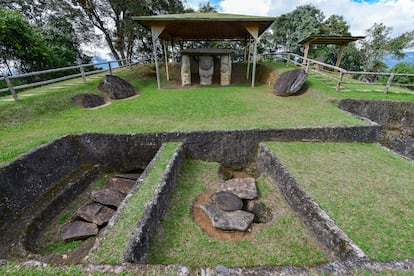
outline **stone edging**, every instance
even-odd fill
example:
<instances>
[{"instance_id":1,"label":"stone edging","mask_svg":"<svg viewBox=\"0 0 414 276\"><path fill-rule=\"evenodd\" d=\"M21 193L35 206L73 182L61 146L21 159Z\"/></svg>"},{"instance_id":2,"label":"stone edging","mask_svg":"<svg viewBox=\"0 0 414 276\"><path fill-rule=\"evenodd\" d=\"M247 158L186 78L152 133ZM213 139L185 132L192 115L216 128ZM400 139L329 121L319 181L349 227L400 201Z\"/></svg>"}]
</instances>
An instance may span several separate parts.
<instances>
[{"instance_id":1,"label":"stone edging","mask_svg":"<svg viewBox=\"0 0 414 276\"><path fill-rule=\"evenodd\" d=\"M290 207L297 213L304 223L312 232L327 255L328 259L337 260L367 260L368 258L364 252L351 240L319 206L300 186L278 159L276 158L266 145L261 144L258 155L257 164L258 174L265 174L271 181L280 190Z\"/></svg>"},{"instance_id":2,"label":"stone edging","mask_svg":"<svg viewBox=\"0 0 414 276\"><path fill-rule=\"evenodd\" d=\"M128 241L124 254L124 260L129 262L140 263L144 263L146 258L152 237L155 235L157 227L168 206L175 188L178 174L184 161L185 156L182 143L175 151L172 156L163 175L161 180L157 186L155 193L151 201L147 203L144 212L139 221L136 229ZM162 148L158 151L161 152Z\"/></svg>"}]
</instances>

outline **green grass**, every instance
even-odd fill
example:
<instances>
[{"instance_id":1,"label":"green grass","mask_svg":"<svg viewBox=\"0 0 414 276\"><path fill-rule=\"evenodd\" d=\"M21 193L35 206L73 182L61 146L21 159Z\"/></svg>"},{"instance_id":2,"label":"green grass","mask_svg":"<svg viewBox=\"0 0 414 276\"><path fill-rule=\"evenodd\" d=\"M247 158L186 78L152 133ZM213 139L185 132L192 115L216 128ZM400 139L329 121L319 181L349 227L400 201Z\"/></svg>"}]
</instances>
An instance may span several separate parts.
<instances>
[{"instance_id":1,"label":"green grass","mask_svg":"<svg viewBox=\"0 0 414 276\"><path fill-rule=\"evenodd\" d=\"M62 242L52 243L46 246L46 251L50 253L55 252L66 252L74 249L81 245L82 241L72 241L68 242L60 241Z\"/></svg>"},{"instance_id":2,"label":"green grass","mask_svg":"<svg viewBox=\"0 0 414 276\"><path fill-rule=\"evenodd\" d=\"M414 227L414 164L391 153L375 144L345 143L295 143L269 142L268 144L271 149L304 188L351 238L373 260L414 259L414 243L413 239Z\"/></svg>"},{"instance_id":3,"label":"green grass","mask_svg":"<svg viewBox=\"0 0 414 276\"><path fill-rule=\"evenodd\" d=\"M25 97L16 102L0 103L0 162L6 162L29 150L34 147L52 140L66 134L85 132L100 132L123 133L198 130L296 127L307 126L327 126L365 124L365 123L339 110L330 100L332 96L317 89L313 89L299 97L279 97L272 95L270 86L258 84L256 88L251 88L249 82L223 87L202 87L196 86L186 89L173 89L157 90L155 79L146 76L145 67L138 67L132 70L121 71L117 75L129 81L141 92L141 96L128 100L114 101L108 106L99 109L89 110L79 108L72 104L71 97L79 93L100 93L97 89L99 81L92 81L86 84L32 97Z\"/></svg>"},{"instance_id":4,"label":"green grass","mask_svg":"<svg viewBox=\"0 0 414 276\"><path fill-rule=\"evenodd\" d=\"M85 274L80 267L72 266L63 268L59 267L49 266L39 266L35 267L29 266L25 266L21 264L13 262L10 262L5 265L0 265L0 275L14 275L18 276L25 275L39 276L50 275L85 275Z\"/></svg>"},{"instance_id":5,"label":"green grass","mask_svg":"<svg viewBox=\"0 0 414 276\"><path fill-rule=\"evenodd\" d=\"M141 185L128 200L127 206L123 209L121 211L120 215L112 228L110 228L107 234L104 238L98 250L92 256L92 262L97 263L104 263L119 264L124 262L123 255L127 243L145 209L146 204L152 199L156 187L160 181L173 153L180 144L181 143L167 143L163 145L162 150L155 163L144 180Z\"/></svg>"},{"instance_id":6,"label":"green grass","mask_svg":"<svg viewBox=\"0 0 414 276\"><path fill-rule=\"evenodd\" d=\"M279 192L264 178L260 178L257 182L259 194L265 204L275 210L275 218L273 224L259 228L252 240L230 241L225 241L210 237L192 220L191 211L192 203L200 193L207 189L211 189L218 181L217 169L220 164L193 160L186 160L178 180L176 189L169 207L155 238L151 245L149 255L149 264L182 264L192 266L207 266L214 267L218 264L229 266L276 265L299 264L312 264L326 261L324 255L317 247L293 212L289 208Z\"/></svg>"}]
</instances>

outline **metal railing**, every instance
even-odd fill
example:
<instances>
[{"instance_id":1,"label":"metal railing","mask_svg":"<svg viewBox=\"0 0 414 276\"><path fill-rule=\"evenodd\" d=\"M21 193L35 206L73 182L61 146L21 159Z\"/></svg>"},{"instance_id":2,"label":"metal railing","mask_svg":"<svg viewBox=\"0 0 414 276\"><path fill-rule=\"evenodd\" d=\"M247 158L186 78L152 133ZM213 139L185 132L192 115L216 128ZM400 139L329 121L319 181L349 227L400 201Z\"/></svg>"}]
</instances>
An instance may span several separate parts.
<instances>
[{"instance_id":1,"label":"metal railing","mask_svg":"<svg viewBox=\"0 0 414 276\"><path fill-rule=\"evenodd\" d=\"M78 77L82 77L83 82L87 83L86 76L103 72L109 71L112 76L112 63L116 63L120 64L125 60L127 64L115 68L120 68L133 65L130 60L125 59L123 60L115 60L97 63L81 64L74 66L52 69L34 72L11 76L6 76L0 77L0 81L5 81L7 88L0 89L0 94L9 91L15 100L19 99L16 90L39 86L53 83L61 81ZM48 80L39 81L31 83L21 85L13 86L11 80L16 79L36 76L58 72L65 71L73 70L77 68L80 72L76 74L72 74ZM108 69L101 69L86 71L85 68L90 67L95 68L95 67L103 64L108 65Z\"/></svg>"},{"instance_id":2,"label":"metal railing","mask_svg":"<svg viewBox=\"0 0 414 276\"><path fill-rule=\"evenodd\" d=\"M342 68L307 58L305 58L299 55L291 53L282 53L273 55L272 59L281 59L286 61L287 65L291 63L304 68L307 73L311 70L320 74L336 82L336 91L340 91L342 85L345 84L374 85L379 85L384 86L383 93L388 93L389 89L392 85L402 87L414 87L414 84L405 84L398 83L394 81L394 78L400 76L413 78L413 83L414 83L414 74L391 73L377 72L349 71ZM377 82L361 81L352 77L356 75L357 76L368 76L376 78L383 76L387 78L387 82Z\"/></svg>"}]
</instances>

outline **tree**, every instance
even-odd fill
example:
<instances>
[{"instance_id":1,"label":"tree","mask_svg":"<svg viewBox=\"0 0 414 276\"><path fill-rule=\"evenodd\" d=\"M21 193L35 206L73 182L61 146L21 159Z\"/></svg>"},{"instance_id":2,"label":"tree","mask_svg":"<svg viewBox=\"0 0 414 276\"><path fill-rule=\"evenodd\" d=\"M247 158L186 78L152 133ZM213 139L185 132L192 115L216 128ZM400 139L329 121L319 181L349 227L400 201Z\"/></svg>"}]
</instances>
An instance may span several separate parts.
<instances>
[{"instance_id":1,"label":"tree","mask_svg":"<svg viewBox=\"0 0 414 276\"><path fill-rule=\"evenodd\" d=\"M344 19L343 16L336 15L332 15L324 21L322 25L321 34L326 35L337 35L341 36L346 35L351 35L349 31L350 26L348 24Z\"/></svg>"},{"instance_id":2,"label":"tree","mask_svg":"<svg viewBox=\"0 0 414 276\"><path fill-rule=\"evenodd\" d=\"M0 8L0 55L2 60L7 68L9 76L13 74L13 69L11 63L16 63L18 70L24 72L39 70L47 66L48 59L51 53L39 33L39 31L26 20L17 12L10 11Z\"/></svg>"},{"instance_id":3,"label":"tree","mask_svg":"<svg viewBox=\"0 0 414 276\"><path fill-rule=\"evenodd\" d=\"M292 12L278 16L272 26L273 35L272 35L275 48L288 52L300 54L303 47L298 43L302 40L311 35L316 35L321 33L324 15L321 11L312 5L305 5L298 7Z\"/></svg>"},{"instance_id":4,"label":"tree","mask_svg":"<svg viewBox=\"0 0 414 276\"><path fill-rule=\"evenodd\" d=\"M385 69L384 64L382 61L387 55L391 55L402 59L405 55L403 50L413 45L414 31L404 33L394 38L389 37L393 28L385 26L383 23L378 24L374 22L374 25L366 31L366 38L362 41L361 46L361 50L364 57L363 61L364 71L370 71L377 72Z\"/></svg>"},{"instance_id":5,"label":"tree","mask_svg":"<svg viewBox=\"0 0 414 276\"><path fill-rule=\"evenodd\" d=\"M114 58L118 60L131 59L134 48L140 47L146 51L150 51L147 46L150 41L148 31L142 27L137 25L131 18L131 16L150 15L172 13L181 13L184 9L182 2L179 0L143 0L139 1L131 0L73 0L74 3L81 8L91 23L103 33L106 43L110 49Z\"/></svg>"},{"instance_id":6,"label":"tree","mask_svg":"<svg viewBox=\"0 0 414 276\"><path fill-rule=\"evenodd\" d=\"M410 74L414 74L414 65L411 65L405 62L399 62L392 67L390 71L392 73ZM393 79L394 82L401 84L413 84L414 82L414 77L402 76L395 76Z\"/></svg>"},{"instance_id":7,"label":"tree","mask_svg":"<svg viewBox=\"0 0 414 276\"><path fill-rule=\"evenodd\" d=\"M211 4L209 0L208 2L200 4L199 7L198 12L201 13L217 13L218 11L217 7Z\"/></svg>"}]
</instances>

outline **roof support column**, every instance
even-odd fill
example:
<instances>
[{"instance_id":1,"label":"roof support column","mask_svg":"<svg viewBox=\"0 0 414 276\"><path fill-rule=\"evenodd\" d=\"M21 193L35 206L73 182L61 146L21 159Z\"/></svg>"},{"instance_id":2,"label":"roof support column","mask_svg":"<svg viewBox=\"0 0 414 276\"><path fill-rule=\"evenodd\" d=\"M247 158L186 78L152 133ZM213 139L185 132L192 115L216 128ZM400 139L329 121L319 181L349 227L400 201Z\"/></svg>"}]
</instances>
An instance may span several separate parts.
<instances>
[{"instance_id":1,"label":"roof support column","mask_svg":"<svg viewBox=\"0 0 414 276\"><path fill-rule=\"evenodd\" d=\"M302 63L302 64L306 64L308 56L308 54L310 46L310 42L306 42L304 45L305 49L304 47L304 57Z\"/></svg>"},{"instance_id":2,"label":"roof support column","mask_svg":"<svg viewBox=\"0 0 414 276\"><path fill-rule=\"evenodd\" d=\"M153 47L153 53L155 62L156 70L157 81L158 89L161 89L160 78L159 70L158 66L157 47L157 41L159 36L165 28L165 25L159 25L155 26L151 26L152 37Z\"/></svg>"},{"instance_id":3,"label":"roof support column","mask_svg":"<svg viewBox=\"0 0 414 276\"><path fill-rule=\"evenodd\" d=\"M254 39L254 51L253 58L252 77L252 88L256 87L255 86L256 69L257 57L257 46L259 39L259 34L258 36L259 30L259 26L260 25L252 23L254 24L244 24L245 29L247 30Z\"/></svg>"},{"instance_id":4,"label":"roof support column","mask_svg":"<svg viewBox=\"0 0 414 276\"><path fill-rule=\"evenodd\" d=\"M343 56L344 50L347 45L340 45L340 47L336 62L335 66L338 67L339 67Z\"/></svg>"},{"instance_id":5,"label":"roof support column","mask_svg":"<svg viewBox=\"0 0 414 276\"><path fill-rule=\"evenodd\" d=\"M163 44L164 52L165 59L166 73L166 78L168 82L170 80L169 73L169 65L168 58L167 45L165 40L163 40Z\"/></svg>"}]
</instances>

